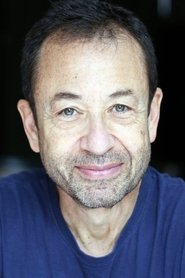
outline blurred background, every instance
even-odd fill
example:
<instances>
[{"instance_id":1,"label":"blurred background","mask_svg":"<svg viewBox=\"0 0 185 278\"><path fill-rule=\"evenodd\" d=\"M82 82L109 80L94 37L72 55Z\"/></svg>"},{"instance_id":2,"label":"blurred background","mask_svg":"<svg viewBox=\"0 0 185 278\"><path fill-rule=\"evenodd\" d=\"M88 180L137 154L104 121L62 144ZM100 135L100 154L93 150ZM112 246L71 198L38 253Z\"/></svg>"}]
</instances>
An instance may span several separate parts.
<instances>
[{"instance_id":1,"label":"blurred background","mask_svg":"<svg viewBox=\"0 0 185 278\"><path fill-rule=\"evenodd\" d=\"M164 95L157 140L152 144L152 159L151 164L160 170L174 175L178 175L185 178L185 136L184 132L185 124L185 91L184 87L185 73L185 44L184 40L185 34L185 0L142 0L138 1L130 0L119 1L112 1L131 9L145 22L152 37L156 50L158 59L159 81L159 86L163 89ZM22 97L21 87L20 64L21 51L25 35L34 22L42 16L45 11L49 6L49 1L45 0L32 0L28 1L20 0L1 0L0 5L0 35L1 39L0 48L1 68L0 66L1 86L1 107L0 112L1 120L0 143L0 176L2 176L32 167L39 167L41 164L39 155L33 153L29 147L16 106L18 99Z\"/></svg>"}]
</instances>

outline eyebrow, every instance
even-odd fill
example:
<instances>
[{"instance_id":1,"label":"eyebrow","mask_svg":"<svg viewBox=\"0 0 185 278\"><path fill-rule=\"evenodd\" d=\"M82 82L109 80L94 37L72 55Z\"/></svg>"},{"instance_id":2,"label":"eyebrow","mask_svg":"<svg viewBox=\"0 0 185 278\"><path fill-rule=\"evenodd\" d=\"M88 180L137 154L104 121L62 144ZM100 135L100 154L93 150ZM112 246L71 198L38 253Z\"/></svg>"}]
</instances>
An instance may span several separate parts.
<instances>
[{"instance_id":1,"label":"eyebrow","mask_svg":"<svg viewBox=\"0 0 185 278\"><path fill-rule=\"evenodd\" d=\"M77 94L76 94L66 91L67 92L62 92L56 93L52 99L51 104L55 103L57 101L64 99L75 100L82 99L82 96ZM128 96L133 95L133 91L129 89L125 89L127 90L119 90L115 92L108 96L112 99L124 96Z\"/></svg>"},{"instance_id":2,"label":"eyebrow","mask_svg":"<svg viewBox=\"0 0 185 278\"><path fill-rule=\"evenodd\" d=\"M119 90L113 93L108 97L113 98L115 98L124 96L128 96L133 95L133 91L129 89L125 89L127 90Z\"/></svg>"},{"instance_id":3,"label":"eyebrow","mask_svg":"<svg viewBox=\"0 0 185 278\"><path fill-rule=\"evenodd\" d=\"M56 93L52 100L52 102L54 102L58 100L65 99L81 99L82 97L80 95L69 92L58 92L60 93Z\"/></svg>"}]
</instances>

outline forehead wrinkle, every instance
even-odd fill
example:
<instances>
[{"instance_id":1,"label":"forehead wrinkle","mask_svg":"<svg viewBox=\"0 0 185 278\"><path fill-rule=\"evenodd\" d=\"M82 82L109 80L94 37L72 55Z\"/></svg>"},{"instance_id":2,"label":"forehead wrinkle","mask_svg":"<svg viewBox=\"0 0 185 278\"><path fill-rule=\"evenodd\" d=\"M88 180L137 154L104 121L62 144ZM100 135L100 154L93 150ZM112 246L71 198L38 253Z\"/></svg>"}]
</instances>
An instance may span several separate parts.
<instances>
[{"instance_id":1,"label":"forehead wrinkle","mask_svg":"<svg viewBox=\"0 0 185 278\"><path fill-rule=\"evenodd\" d=\"M130 98L134 100L134 101L138 101L138 96L135 91L134 89L129 89L125 88L127 89L120 89L116 91L110 95L109 96L110 99L118 99L124 97L125 99L125 97L130 99Z\"/></svg>"},{"instance_id":2,"label":"forehead wrinkle","mask_svg":"<svg viewBox=\"0 0 185 278\"><path fill-rule=\"evenodd\" d=\"M51 105L58 101L65 99L66 100L80 100L83 98L79 95L74 93L69 92L65 91L67 92L63 91L65 92L60 92L55 94L51 100Z\"/></svg>"},{"instance_id":3,"label":"forehead wrinkle","mask_svg":"<svg viewBox=\"0 0 185 278\"><path fill-rule=\"evenodd\" d=\"M69 77L63 76L65 83L59 84L60 86L57 91L57 88L54 88L56 95L52 96L49 96L50 101L50 105L61 100L75 100L82 99L89 104L91 101L92 103L91 104L95 105L95 103L99 104L100 99L105 101L105 94L101 92L102 87L98 88L96 92L99 96L100 97L95 100L94 96L92 101L93 90L94 90L93 86L90 87L88 91L89 95L83 93L85 89L84 87L80 86L81 87L76 89L78 89L78 91L82 91L82 96L79 94L75 92L76 88L73 87L77 83L73 83L74 76L73 79L70 75L70 81L65 79ZM47 65L48 67L48 71L50 68L50 64L52 64L53 59L56 58L53 53L53 49L51 46L55 47L54 48L54 54L56 49L57 56L59 53L61 56L62 61L64 65L68 65L68 58L70 59L71 59L71 50L72 52L73 50L72 55L78 45L78 51L79 49L79 42L74 43L73 42L72 47L67 44L61 45L62 44L57 44L52 41L53 42L48 42L43 46L42 51L42 55L40 55L40 60L41 64L39 64L39 77L41 78L41 82L43 76L45 77L43 73L42 72L43 68L47 70ZM118 88L115 92L116 86L110 89L114 93L109 92L108 97L106 92L106 98L113 99L120 97L126 96L137 99L136 88L132 85L134 84L125 84L124 85L125 81L124 79L121 85L120 82L120 77L118 74L118 76L115 83L115 85L118 80ZM134 63L140 67L143 66L140 69L141 72L144 72L144 74L143 78L145 77L145 71L144 62L143 58L142 51L135 41L133 44L131 40L127 41L125 40L123 45L123 41L119 41L120 49L121 53L123 51L127 51L128 47L133 49L133 56L135 56L135 51L139 52L139 61L133 57L134 61ZM79 57L84 57L80 54L83 54L86 58L86 49L88 46L88 51L89 53L89 49L96 51L98 62L100 57L98 56L102 54L102 53L105 48L102 49L102 43L96 45L94 41L90 41L83 44L82 45L82 51L84 46L84 52L80 53L79 52ZM115 44L114 46L112 54L112 55L116 54L118 49L118 44L115 50ZM49 77L52 81L53 74L49 72ZM64 84L64 91L60 91L60 87L63 87ZM45 65L45 63L49 56L49 59L48 64ZM112 49L108 48L110 49L106 49L111 51ZM43 59L46 57L47 55L47 59ZM73 89L74 89L74 93L72 93ZM74 74L77 75L76 71ZM135 75L132 79L134 80ZM57 62L58 60L58 55L57 57ZM65 87L66 83L67 85L65 89ZM66 58L66 56L70 57ZM58 69L57 67L57 71L58 73ZM137 81L137 77L136 75L136 79ZM92 82L92 78L91 80L91 84ZM103 91L104 93L104 89L103 87ZM106 55L106 50L105 53ZM89 67L89 62L88 65ZM123 89L122 87L123 84ZM69 92L68 90L69 87Z\"/></svg>"},{"instance_id":4,"label":"forehead wrinkle","mask_svg":"<svg viewBox=\"0 0 185 278\"><path fill-rule=\"evenodd\" d=\"M58 101L65 99L66 100L82 100L82 96L75 93L70 92L66 91L67 92L63 91L65 92L60 92L55 94L51 101L51 104L53 104ZM122 90L118 90L115 92L109 95L109 98L113 99L125 96L131 96L135 97L133 90L129 89L124 89Z\"/></svg>"}]
</instances>

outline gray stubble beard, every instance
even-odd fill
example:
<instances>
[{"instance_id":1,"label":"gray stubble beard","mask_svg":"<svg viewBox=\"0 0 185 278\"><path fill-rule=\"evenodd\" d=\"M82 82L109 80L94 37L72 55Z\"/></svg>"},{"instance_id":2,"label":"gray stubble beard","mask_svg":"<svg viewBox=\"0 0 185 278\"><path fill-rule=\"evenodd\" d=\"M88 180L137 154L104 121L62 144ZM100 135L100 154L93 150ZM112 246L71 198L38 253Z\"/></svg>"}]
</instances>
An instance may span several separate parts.
<instances>
[{"instance_id":1,"label":"gray stubble beard","mask_svg":"<svg viewBox=\"0 0 185 278\"><path fill-rule=\"evenodd\" d=\"M98 208L102 207L107 208L111 208L119 202L139 184L149 164L151 155L151 146L148 144L147 148L140 150L139 153L143 155L137 161L134 166L132 162L133 160L127 151L126 154L111 151L101 156L97 156L92 154L85 154L67 157L69 156L67 155L60 157L49 157L41 156L43 163L48 174L55 183L56 183L58 190L63 190L70 196L80 205L88 209ZM124 164L122 173L117 177L105 180L90 180L86 179L79 174L76 174L74 170L75 165L101 165L107 163L114 163L122 163Z\"/></svg>"}]
</instances>

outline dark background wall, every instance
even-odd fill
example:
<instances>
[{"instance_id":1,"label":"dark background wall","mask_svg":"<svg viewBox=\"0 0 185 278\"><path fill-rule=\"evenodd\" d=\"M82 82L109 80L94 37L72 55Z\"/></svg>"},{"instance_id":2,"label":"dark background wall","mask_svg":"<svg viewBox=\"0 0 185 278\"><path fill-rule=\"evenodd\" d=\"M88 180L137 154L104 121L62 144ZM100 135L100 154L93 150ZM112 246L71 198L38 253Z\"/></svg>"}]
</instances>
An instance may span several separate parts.
<instances>
[{"instance_id":1,"label":"dark background wall","mask_svg":"<svg viewBox=\"0 0 185 278\"><path fill-rule=\"evenodd\" d=\"M171 171L172 174L179 174L185 177L185 149L184 145L185 139L184 131L185 123L185 91L184 87L185 73L185 45L184 41L185 33L185 0L169 0L153 1L155 0L125 1L115 1L116 2L134 10L146 24L153 39L157 54L159 63L159 86L163 88L164 96L157 140L153 145L152 164L160 169ZM40 17L49 6L49 1L45 0L34 0L30 1L18 0L1 0L0 7L0 33L1 37L0 50L1 65L0 69L1 83L1 107L0 112L1 120L0 143L0 152L1 164L5 165L6 157L17 157L34 166L40 163L39 156L34 154L30 149L22 127L21 121L18 113L16 107L17 100L22 96L21 91L20 62L21 50L25 34L36 20Z\"/></svg>"}]
</instances>

